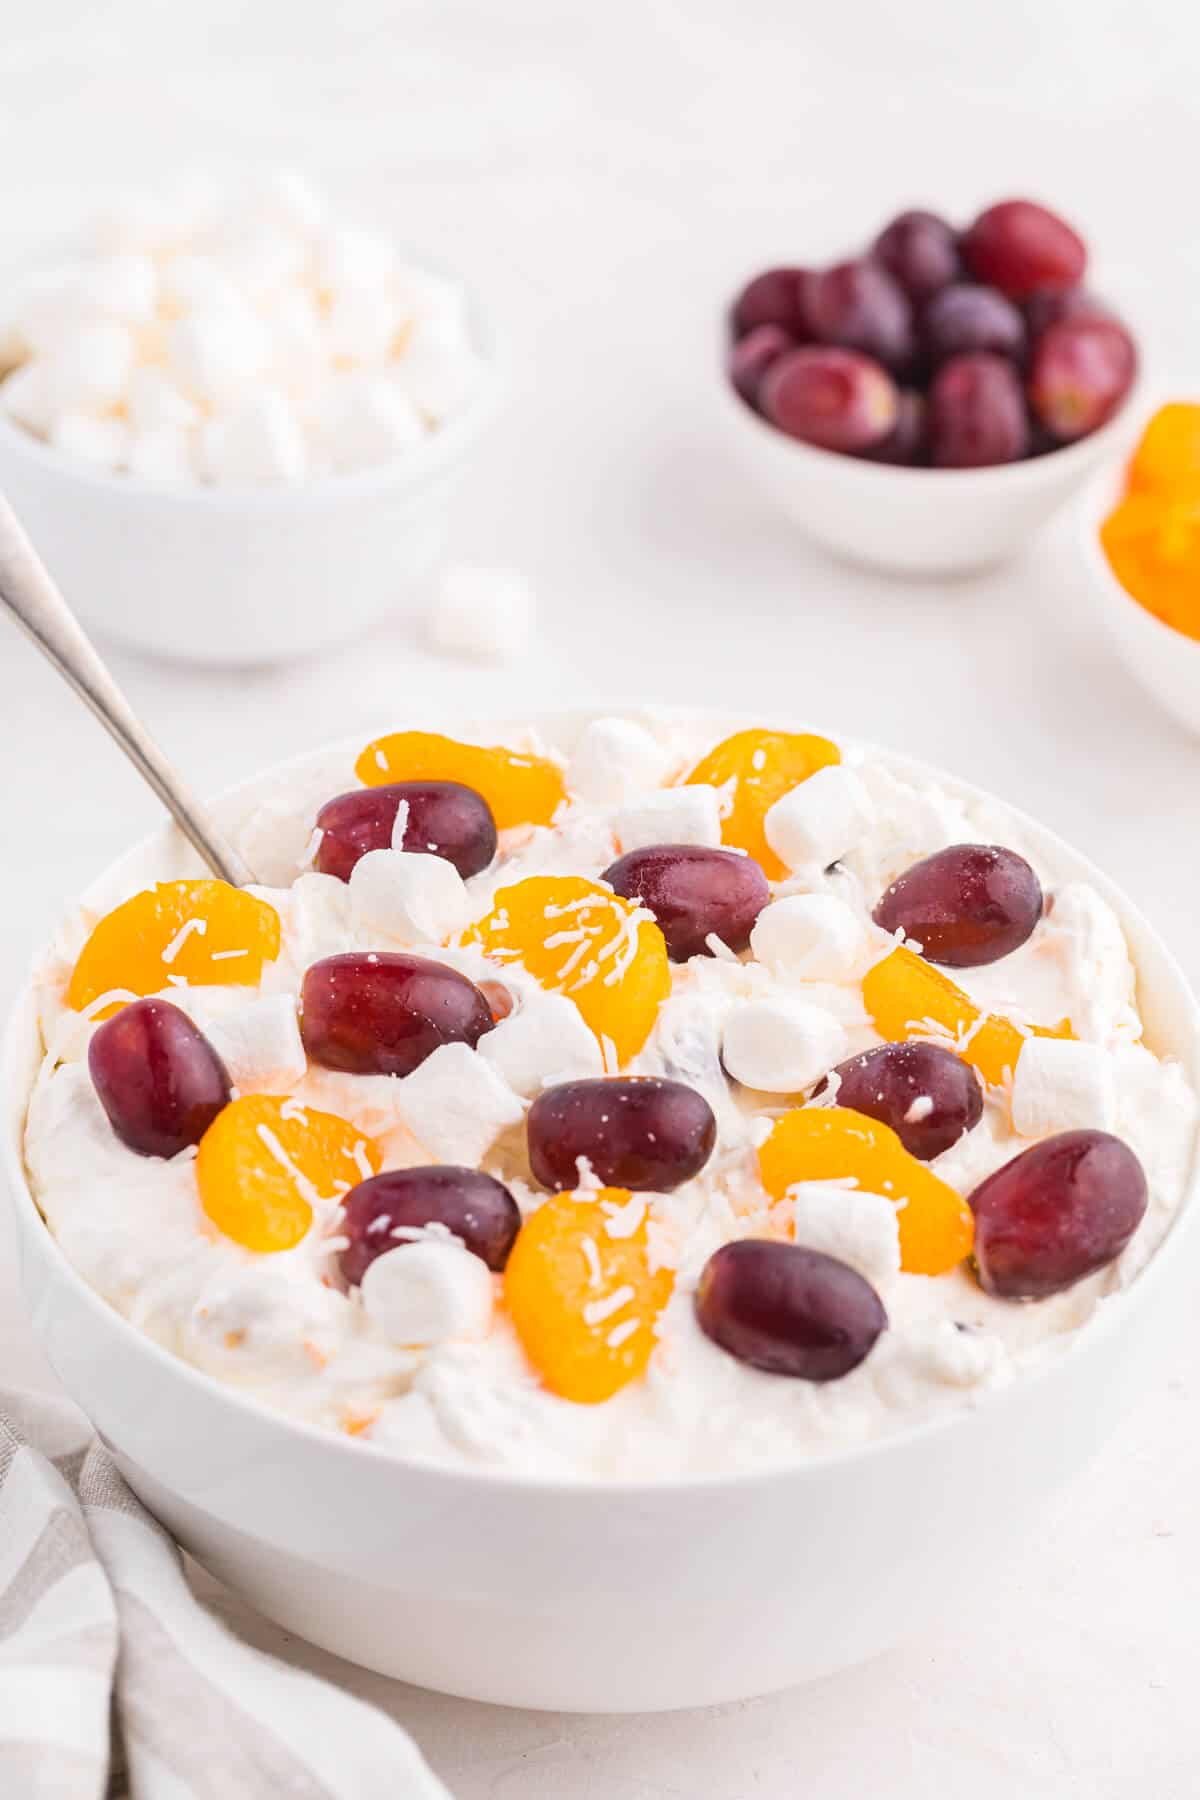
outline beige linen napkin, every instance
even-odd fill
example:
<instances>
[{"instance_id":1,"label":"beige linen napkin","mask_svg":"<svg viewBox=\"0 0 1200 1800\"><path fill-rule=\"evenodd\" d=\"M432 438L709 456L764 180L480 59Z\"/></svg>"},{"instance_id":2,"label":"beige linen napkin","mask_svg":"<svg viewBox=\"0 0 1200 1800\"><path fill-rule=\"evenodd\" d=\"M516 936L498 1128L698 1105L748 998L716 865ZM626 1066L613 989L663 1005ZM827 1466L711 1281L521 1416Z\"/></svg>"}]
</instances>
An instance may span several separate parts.
<instances>
[{"instance_id":1,"label":"beige linen napkin","mask_svg":"<svg viewBox=\"0 0 1200 1800\"><path fill-rule=\"evenodd\" d=\"M179 1550L131 1492L80 1412L64 1400L0 1391L0 1796L27 1800L307 1800L450 1800L405 1733L378 1711L245 1645L199 1605L185 1581Z\"/></svg>"}]
</instances>

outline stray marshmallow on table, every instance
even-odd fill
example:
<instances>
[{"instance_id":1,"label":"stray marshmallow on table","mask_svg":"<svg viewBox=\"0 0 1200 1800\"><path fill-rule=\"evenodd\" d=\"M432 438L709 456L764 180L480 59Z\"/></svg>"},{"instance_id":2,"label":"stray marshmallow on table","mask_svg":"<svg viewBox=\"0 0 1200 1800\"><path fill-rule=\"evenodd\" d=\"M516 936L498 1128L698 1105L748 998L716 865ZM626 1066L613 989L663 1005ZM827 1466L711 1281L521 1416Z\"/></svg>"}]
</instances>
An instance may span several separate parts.
<instances>
[{"instance_id":1,"label":"stray marshmallow on table","mask_svg":"<svg viewBox=\"0 0 1200 1800\"><path fill-rule=\"evenodd\" d=\"M368 1265L361 1283L362 1300L369 1318L391 1344L421 1346L451 1341L478 1341L486 1337L491 1326L493 1307L493 1282L486 1264L454 1238L428 1235L382 1253Z\"/></svg>"},{"instance_id":2,"label":"stray marshmallow on table","mask_svg":"<svg viewBox=\"0 0 1200 1800\"><path fill-rule=\"evenodd\" d=\"M658 789L621 808L613 818L613 828L623 853L656 844L685 844L717 848L721 843L722 794L712 785L696 784Z\"/></svg>"},{"instance_id":3,"label":"stray marshmallow on table","mask_svg":"<svg viewBox=\"0 0 1200 1800\"><path fill-rule=\"evenodd\" d=\"M456 564L444 571L430 615L429 630L435 647L450 654L478 660L504 661L523 650L532 630L534 607L533 591L526 579L515 570Z\"/></svg>"},{"instance_id":4,"label":"stray marshmallow on table","mask_svg":"<svg viewBox=\"0 0 1200 1800\"><path fill-rule=\"evenodd\" d=\"M402 1122L435 1161L477 1168L503 1130L520 1122L524 1115L523 1103L487 1060L464 1043L447 1043L435 1050L416 1070L396 1082L393 1105Z\"/></svg>"},{"instance_id":5,"label":"stray marshmallow on table","mask_svg":"<svg viewBox=\"0 0 1200 1800\"><path fill-rule=\"evenodd\" d=\"M803 1247L820 1251L848 1264L877 1285L895 1276L900 1268L898 1214L895 1202L879 1194L817 1182L798 1182L788 1191L793 1205L794 1241Z\"/></svg>"},{"instance_id":6,"label":"stray marshmallow on table","mask_svg":"<svg viewBox=\"0 0 1200 1800\"><path fill-rule=\"evenodd\" d=\"M599 1043L573 1002L564 995L548 993L532 994L516 1010L480 1039L479 1052L516 1093L527 1099L535 1098L544 1088L557 1082L603 1076L604 1065Z\"/></svg>"},{"instance_id":7,"label":"stray marshmallow on table","mask_svg":"<svg viewBox=\"0 0 1200 1800\"><path fill-rule=\"evenodd\" d=\"M404 460L470 402L482 369L462 291L455 283L403 263L387 236L346 227L297 176L282 175L233 195L159 196L128 203L98 229L92 254L38 273L15 287L0 311L0 413L74 459L155 482L251 486L289 483Z\"/></svg>"},{"instance_id":8,"label":"stray marshmallow on table","mask_svg":"<svg viewBox=\"0 0 1200 1800\"><path fill-rule=\"evenodd\" d=\"M787 895L770 903L758 916L749 940L753 956L779 979L802 981L841 981L853 972L864 952L867 937L861 922L851 908L835 895L816 893Z\"/></svg>"},{"instance_id":9,"label":"stray marshmallow on table","mask_svg":"<svg viewBox=\"0 0 1200 1800\"><path fill-rule=\"evenodd\" d=\"M854 848L873 821L873 808L867 790L858 775L840 764L821 768L783 796L765 813L764 830L769 846L791 871L820 872Z\"/></svg>"},{"instance_id":10,"label":"stray marshmallow on table","mask_svg":"<svg viewBox=\"0 0 1200 1800\"><path fill-rule=\"evenodd\" d=\"M1011 1111L1013 1126L1020 1136L1034 1138L1068 1130L1089 1129L1114 1130L1116 1119L1116 1091L1110 1054L1103 1046L1074 1040L1028 1037L1020 1050L1012 1082Z\"/></svg>"},{"instance_id":11,"label":"stray marshmallow on table","mask_svg":"<svg viewBox=\"0 0 1200 1800\"><path fill-rule=\"evenodd\" d=\"M668 774L672 754L646 727L629 718L613 717L594 719L583 732L571 756L568 773L568 790L583 800L596 805L618 805L632 801L662 784Z\"/></svg>"},{"instance_id":12,"label":"stray marshmallow on table","mask_svg":"<svg viewBox=\"0 0 1200 1800\"><path fill-rule=\"evenodd\" d=\"M353 922L369 934L375 933L406 943L441 943L462 930L469 920L472 905L458 870L446 859L436 855L392 849L380 849L365 853L353 867L348 885Z\"/></svg>"},{"instance_id":13,"label":"stray marshmallow on table","mask_svg":"<svg viewBox=\"0 0 1200 1800\"><path fill-rule=\"evenodd\" d=\"M765 1092L786 1093L804 1090L824 1075L845 1055L846 1036L842 1025L829 1011L785 993L739 1003L726 1017L720 1054L727 1073L745 1086Z\"/></svg>"}]
</instances>

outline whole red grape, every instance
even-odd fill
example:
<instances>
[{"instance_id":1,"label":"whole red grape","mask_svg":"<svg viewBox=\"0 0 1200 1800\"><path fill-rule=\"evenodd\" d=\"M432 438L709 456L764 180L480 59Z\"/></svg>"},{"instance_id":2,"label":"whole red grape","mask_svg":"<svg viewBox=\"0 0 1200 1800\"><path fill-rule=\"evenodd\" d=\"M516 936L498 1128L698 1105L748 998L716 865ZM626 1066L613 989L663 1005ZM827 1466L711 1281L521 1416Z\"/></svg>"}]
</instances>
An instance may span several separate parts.
<instances>
[{"instance_id":1,"label":"whole red grape","mask_svg":"<svg viewBox=\"0 0 1200 1800\"><path fill-rule=\"evenodd\" d=\"M412 1240L394 1234L438 1224L458 1238L493 1271L502 1271L521 1227L521 1214L510 1192L499 1181L477 1169L444 1164L387 1171L361 1182L344 1196L342 1234L347 1241L340 1257L341 1274L350 1285L357 1286L376 1257Z\"/></svg>"},{"instance_id":2,"label":"whole red grape","mask_svg":"<svg viewBox=\"0 0 1200 1800\"><path fill-rule=\"evenodd\" d=\"M89 1073L99 1099L117 1137L139 1155L170 1158L197 1142L231 1098L229 1077L213 1046L191 1019L177 1007L161 999L142 998L127 1005L96 1029L88 1048Z\"/></svg>"},{"instance_id":3,"label":"whole red grape","mask_svg":"<svg viewBox=\"0 0 1200 1800\"><path fill-rule=\"evenodd\" d=\"M626 899L636 899L653 913L663 933L671 961L684 962L693 956L713 954L707 940L714 934L735 952L746 948L757 917L770 900L770 886L759 864L752 857L727 850L688 844L651 845L628 852L606 869L602 878Z\"/></svg>"},{"instance_id":4,"label":"whole red grape","mask_svg":"<svg viewBox=\"0 0 1200 1800\"><path fill-rule=\"evenodd\" d=\"M879 264L864 258L844 262L809 278L806 288L807 311L813 334L824 343L861 352L897 372L911 365L916 349L912 307L903 289Z\"/></svg>"},{"instance_id":5,"label":"whole red grape","mask_svg":"<svg viewBox=\"0 0 1200 1800\"><path fill-rule=\"evenodd\" d=\"M898 413L898 391L888 372L870 358L853 351L813 346L787 352L770 366L760 388L760 405L765 416L786 434L826 449L852 453L861 452L885 440L895 425Z\"/></svg>"},{"instance_id":6,"label":"whole red grape","mask_svg":"<svg viewBox=\"0 0 1200 1800\"><path fill-rule=\"evenodd\" d=\"M399 952L348 952L312 963L304 975L301 991L301 1035L309 1058L325 1067L352 1074L409 1075L438 1048L448 1043L465 1043L472 1049L494 1022L492 1011L480 990L458 971L433 960Z\"/></svg>"},{"instance_id":7,"label":"whole red grape","mask_svg":"<svg viewBox=\"0 0 1200 1800\"><path fill-rule=\"evenodd\" d=\"M1019 460L1029 449L1029 429L1024 396L1018 376L1009 361L992 353L976 352L950 358L937 373L930 388L928 402L932 461L936 466L965 468L988 466Z\"/></svg>"},{"instance_id":8,"label":"whole red grape","mask_svg":"<svg viewBox=\"0 0 1200 1800\"><path fill-rule=\"evenodd\" d=\"M728 354L727 367L731 383L740 396L752 406L757 407L758 396L763 377L775 360L794 345L794 340L784 328L771 324L763 324L752 329L732 345Z\"/></svg>"},{"instance_id":9,"label":"whole red grape","mask_svg":"<svg viewBox=\"0 0 1200 1800\"><path fill-rule=\"evenodd\" d=\"M731 314L731 323L734 336L740 338L761 325L781 326L795 341L809 337L805 306L807 271L793 267L776 267L760 273L744 287L734 303Z\"/></svg>"},{"instance_id":10,"label":"whole red grape","mask_svg":"<svg viewBox=\"0 0 1200 1800\"><path fill-rule=\"evenodd\" d=\"M1115 318L1112 308L1082 286L1057 292L1045 291L1033 294L1022 304L1030 339L1035 340L1052 325L1068 318Z\"/></svg>"},{"instance_id":11,"label":"whole red grape","mask_svg":"<svg viewBox=\"0 0 1200 1800\"><path fill-rule=\"evenodd\" d=\"M947 286L929 302L922 319L922 343L928 357L935 366L961 353L984 351L1004 356L1019 364L1023 361L1027 346L1026 325L1019 308L994 289L964 282Z\"/></svg>"},{"instance_id":12,"label":"whole red grape","mask_svg":"<svg viewBox=\"0 0 1200 1800\"><path fill-rule=\"evenodd\" d=\"M873 910L874 921L891 934L901 929L920 945L928 961L952 967L973 967L994 962L1014 951L1029 938L1043 914L1043 890L1034 869L1020 854L1001 846L957 843L916 862L893 881Z\"/></svg>"},{"instance_id":13,"label":"whole red grape","mask_svg":"<svg viewBox=\"0 0 1200 1800\"><path fill-rule=\"evenodd\" d=\"M1131 336L1117 320L1084 316L1065 319L1047 329L1036 344L1030 374L1030 400L1036 416L1057 440L1070 441L1092 433L1114 416L1132 385L1137 369L1137 353Z\"/></svg>"},{"instance_id":14,"label":"whole red grape","mask_svg":"<svg viewBox=\"0 0 1200 1800\"><path fill-rule=\"evenodd\" d=\"M412 781L351 790L328 801L317 814L316 824L321 834L315 858L316 870L347 882L359 859L372 850L392 848L395 823L401 805L406 808L402 842L404 851L437 855L452 863L464 880L486 868L496 852L497 830L489 805L477 791L452 781Z\"/></svg>"},{"instance_id":15,"label":"whole red grape","mask_svg":"<svg viewBox=\"0 0 1200 1800\"><path fill-rule=\"evenodd\" d=\"M976 1072L954 1052L932 1043L913 1041L880 1044L838 1065L832 1073L838 1077L835 1102L890 1126L913 1157L927 1162L949 1148L981 1121L984 1095ZM814 1091L814 1097L828 1087L828 1077Z\"/></svg>"},{"instance_id":16,"label":"whole red grape","mask_svg":"<svg viewBox=\"0 0 1200 1800\"><path fill-rule=\"evenodd\" d=\"M900 214L881 233L872 247L872 255L915 301L923 301L957 279L961 271L956 232L945 220L929 211L914 209Z\"/></svg>"},{"instance_id":17,"label":"whole red grape","mask_svg":"<svg viewBox=\"0 0 1200 1800\"><path fill-rule=\"evenodd\" d=\"M819 1382L840 1379L866 1358L889 1320L875 1289L855 1269L821 1252L785 1242L746 1238L722 1244L709 1258L701 1274L694 1301L697 1320L705 1334L729 1354L764 1372Z\"/></svg>"},{"instance_id":18,"label":"whole red grape","mask_svg":"<svg viewBox=\"0 0 1200 1800\"><path fill-rule=\"evenodd\" d=\"M1081 281L1088 260L1085 242L1064 220L1036 202L1017 199L994 204L979 215L963 236L962 253L969 270L979 280L1020 301L1041 290L1058 291L1074 287Z\"/></svg>"},{"instance_id":19,"label":"whole red grape","mask_svg":"<svg viewBox=\"0 0 1200 1800\"><path fill-rule=\"evenodd\" d=\"M531 1170L541 1184L555 1191L571 1189L579 1179L579 1159L585 1157L601 1184L623 1188L669 1192L699 1173L711 1156L716 1140L716 1120L708 1103L697 1090L679 1081L653 1077L609 1077L574 1081L546 1088L534 1101L527 1118L527 1138Z\"/></svg>"}]
</instances>

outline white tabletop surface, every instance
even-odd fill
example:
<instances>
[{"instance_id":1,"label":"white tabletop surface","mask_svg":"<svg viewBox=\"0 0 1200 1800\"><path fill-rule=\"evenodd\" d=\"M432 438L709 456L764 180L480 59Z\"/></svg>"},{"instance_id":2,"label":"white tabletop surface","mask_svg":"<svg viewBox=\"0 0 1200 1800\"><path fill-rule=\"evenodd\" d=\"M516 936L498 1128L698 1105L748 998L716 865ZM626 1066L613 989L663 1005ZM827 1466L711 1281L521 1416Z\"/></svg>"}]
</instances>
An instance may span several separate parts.
<instances>
[{"instance_id":1,"label":"white tabletop surface","mask_svg":"<svg viewBox=\"0 0 1200 1800\"><path fill-rule=\"evenodd\" d=\"M539 0L322 7L290 0L180 8L47 0L36 9L3 9L0 179L7 249L56 233L105 189L187 161L285 162L307 167L407 239L477 273L514 341L514 395L459 512L457 553L522 566L537 585L541 622L529 655L499 671L434 658L404 618L317 664L227 675L111 657L132 698L191 778L210 789L318 739L403 723L409 697L475 710L578 701L694 701L786 709L929 756L1030 808L1104 864L1150 913L1195 977L1199 753L1132 684L1100 636L1066 522L1000 573L940 588L843 569L806 548L730 467L712 412L712 326L724 293L754 265L854 243L902 203L937 204L960 216L1000 192L1040 192L1085 224L1138 303L1161 372L1183 371L1197 288L1187 184L1197 135L1196 33L1177 6L1046 0L1036 8L962 8L956 0L844 9L754 0L614 0L586 11ZM935 1631L865 1668L777 1697L696 1715L623 1720L522 1714L421 1694L311 1652L219 1596L223 1611L255 1641L345 1682L402 1718L459 1800L850 1800L866 1793L892 1800L1098 1800L1195 1795L1200 1671L1200 1438L1195 1419L1197 1329L1099 1462L1003 1566L981 1567ZM129 769L26 643L0 630L0 1000L66 897L156 816ZM0 1339L5 1380L49 1380L25 1327L6 1241L0 1259Z\"/></svg>"}]
</instances>

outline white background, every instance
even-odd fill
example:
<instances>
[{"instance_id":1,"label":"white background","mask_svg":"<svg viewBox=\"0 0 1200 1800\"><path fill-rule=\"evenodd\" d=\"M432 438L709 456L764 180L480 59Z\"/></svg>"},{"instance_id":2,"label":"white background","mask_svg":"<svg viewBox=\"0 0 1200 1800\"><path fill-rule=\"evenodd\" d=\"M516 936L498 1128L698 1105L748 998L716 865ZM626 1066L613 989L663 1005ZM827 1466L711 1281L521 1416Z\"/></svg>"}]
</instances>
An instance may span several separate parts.
<instances>
[{"instance_id":1,"label":"white background","mask_svg":"<svg viewBox=\"0 0 1200 1800\"><path fill-rule=\"evenodd\" d=\"M461 555L520 564L537 583L541 625L529 656L500 673L434 659L405 617L320 664L230 675L111 659L135 702L195 782L210 789L320 738L402 724L410 697L480 710L573 701L690 700L785 709L940 760L1039 814L1105 865L1149 911L1195 977L1199 752L1133 686L1101 638L1067 521L1003 572L938 588L845 570L806 549L728 463L713 404L713 325L728 290L757 265L851 247L903 203L934 204L961 218L987 199L1027 191L1054 201L1085 228L1143 324L1157 374L1187 382L1200 286L1194 191L1200 130L1200 31L1182 1L1022 0L843 6L742 0L445 0L406 5L279 0L166 7L148 1L0 3L0 226L5 254L57 235L107 191L186 164L294 163L479 282L513 342L513 398L476 469L455 540ZM1107 1452L1039 1532L946 1601L944 1626L903 1651L804 1691L695 1716L623 1721L524 1715L420 1695L286 1643L285 1654L338 1675L403 1718L460 1800L858 1800L1125 1800L1180 1800L1197 1792L1200 1574L1195 1352L1200 1326ZM0 630L0 1000L65 899L155 816L131 772L21 639ZM4 1256L0 1324L5 1379L43 1378ZM277 1650L281 1636L228 1603L242 1628ZM285 638L287 595L262 596ZM897 1520L897 1555L922 1522ZM631 1629L653 1631L630 1595Z\"/></svg>"}]
</instances>

